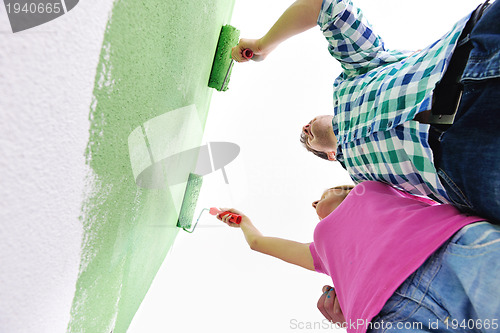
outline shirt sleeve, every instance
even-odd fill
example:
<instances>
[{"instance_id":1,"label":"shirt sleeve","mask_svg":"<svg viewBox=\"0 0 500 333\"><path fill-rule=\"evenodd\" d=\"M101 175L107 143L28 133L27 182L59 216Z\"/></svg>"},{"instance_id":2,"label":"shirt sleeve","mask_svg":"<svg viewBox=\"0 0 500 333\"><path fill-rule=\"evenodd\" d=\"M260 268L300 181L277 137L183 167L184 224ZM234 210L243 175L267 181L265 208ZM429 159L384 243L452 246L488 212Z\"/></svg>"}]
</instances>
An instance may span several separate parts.
<instances>
[{"instance_id":1,"label":"shirt sleeve","mask_svg":"<svg viewBox=\"0 0 500 333\"><path fill-rule=\"evenodd\" d=\"M401 60L407 56L407 52L391 51L387 51L384 47L383 39L373 31L370 25L366 20L361 10L355 7L350 0L323 0L322 7L317 22L323 34L329 43L329 53L340 62L344 71L343 76L355 76L363 74L379 66Z\"/></svg>"},{"instance_id":2,"label":"shirt sleeve","mask_svg":"<svg viewBox=\"0 0 500 333\"><path fill-rule=\"evenodd\" d=\"M321 260L317 252L313 241L309 246L310 251L313 258L313 260L315 271L321 273L329 275L328 274L325 270L324 270L322 261Z\"/></svg>"}]
</instances>

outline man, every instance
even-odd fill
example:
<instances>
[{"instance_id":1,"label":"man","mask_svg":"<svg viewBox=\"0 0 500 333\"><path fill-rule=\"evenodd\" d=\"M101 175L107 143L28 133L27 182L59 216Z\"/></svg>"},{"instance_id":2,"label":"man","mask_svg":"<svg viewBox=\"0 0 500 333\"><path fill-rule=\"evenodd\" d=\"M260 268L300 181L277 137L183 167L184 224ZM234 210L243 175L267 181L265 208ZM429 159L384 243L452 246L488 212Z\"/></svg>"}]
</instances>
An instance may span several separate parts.
<instances>
[{"instance_id":1,"label":"man","mask_svg":"<svg viewBox=\"0 0 500 333\"><path fill-rule=\"evenodd\" d=\"M341 162L355 182L374 180L384 182L416 195L429 197L439 202L452 203L463 211L470 212L500 223L500 108L498 104L500 97L500 38L499 4L481 6L470 16L459 21L450 32L428 47L412 54L385 49L381 38L373 32L360 11L348 0L299 0L289 7L265 36L257 40L242 39L233 50L233 58L237 61L245 61L240 52L247 47L253 50L257 61L263 59L284 40L318 24L329 43L329 50L332 56L342 63L343 73L334 81L334 115L317 117L303 127L301 139L307 149L320 157Z\"/></svg>"}]
</instances>

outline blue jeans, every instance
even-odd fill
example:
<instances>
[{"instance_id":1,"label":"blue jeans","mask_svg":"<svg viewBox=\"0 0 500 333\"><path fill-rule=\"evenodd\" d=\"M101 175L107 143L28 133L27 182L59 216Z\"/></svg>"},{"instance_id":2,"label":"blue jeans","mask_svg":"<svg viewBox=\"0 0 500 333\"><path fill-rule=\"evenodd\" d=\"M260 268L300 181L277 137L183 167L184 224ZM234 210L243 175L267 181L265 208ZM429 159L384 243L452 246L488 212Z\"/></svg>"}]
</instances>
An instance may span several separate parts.
<instances>
[{"instance_id":1,"label":"blue jeans","mask_svg":"<svg viewBox=\"0 0 500 333\"><path fill-rule=\"evenodd\" d=\"M379 314L371 321L371 328L367 332L373 333L380 332L440 332L466 333L483 332L500 332L500 226L491 224L487 222L477 222L464 227L431 256L421 267L402 284L385 305Z\"/></svg>"},{"instance_id":2,"label":"blue jeans","mask_svg":"<svg viewBox=\"0 0 500 333\"><path fill-rule=\"evenodd\" d=\"M464 86L464 91L455 122L440 138L441 148L441 159L436 161L438 174L448 194L457 208L464 212L472 213L486 218L493 223L500 224L500 44L500 1L496 1L488 9L471 32L470 37L473 47L462 78Z\"/></svg>"}]
</instances>

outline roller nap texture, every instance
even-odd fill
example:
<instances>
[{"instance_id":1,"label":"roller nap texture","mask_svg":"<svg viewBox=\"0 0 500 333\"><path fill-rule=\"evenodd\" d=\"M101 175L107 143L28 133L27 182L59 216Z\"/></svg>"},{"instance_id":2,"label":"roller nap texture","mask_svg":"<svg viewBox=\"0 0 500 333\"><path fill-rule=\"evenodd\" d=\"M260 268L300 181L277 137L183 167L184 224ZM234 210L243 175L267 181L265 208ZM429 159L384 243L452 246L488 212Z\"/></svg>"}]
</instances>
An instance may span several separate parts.
<instances>
[{"instance_id":1,"label":"roller nap texture","mask_svg":"<svg viewBox=\"0 0 500 333\"><path fill-rule=\"evenodd\" d=\"M201 176L191 173L189 175L187 184L181 208L178 219L177 226L187 231L191 228L194 214L197 202L201 188L203 178Z\"/></svg>"},{"instance_id":2,"label":"roller nap texture","mask_svg":"<svg viewBox=\"0 0 500 333\"><path fill-rule=\"evenodd\" d=\"M208 86L220 91L227 91L229 80L231 73L233 61L231 57L231 49L238 44L240 31L231 25L226 25L222 27L218 42L210 76Z\"/></svg>"}]
</instances>

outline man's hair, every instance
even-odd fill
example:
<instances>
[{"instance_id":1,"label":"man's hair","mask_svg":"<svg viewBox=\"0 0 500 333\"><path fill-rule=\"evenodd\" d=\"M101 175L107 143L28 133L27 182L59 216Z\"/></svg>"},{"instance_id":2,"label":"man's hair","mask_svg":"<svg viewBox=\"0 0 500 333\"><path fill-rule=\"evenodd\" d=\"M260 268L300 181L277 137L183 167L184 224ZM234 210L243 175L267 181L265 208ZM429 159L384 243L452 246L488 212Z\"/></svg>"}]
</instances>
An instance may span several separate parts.
<instances>
[{"instance_id":1,"label":"man's hair","mask_svg":"<svg viewBox=\"0 0 500 333\"><path fill-rule=\"evenodd\" d=\"M305 133L303 131L300 136L300 141L308 151L312 152L315 155L323 159L328 160L329 160L328 156L325 152L319 151L316 150L310 147L307 143L307 137Z\"/></svg>"}]
</instances>

